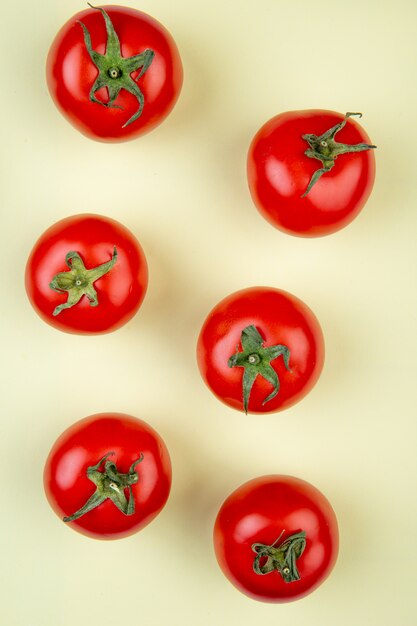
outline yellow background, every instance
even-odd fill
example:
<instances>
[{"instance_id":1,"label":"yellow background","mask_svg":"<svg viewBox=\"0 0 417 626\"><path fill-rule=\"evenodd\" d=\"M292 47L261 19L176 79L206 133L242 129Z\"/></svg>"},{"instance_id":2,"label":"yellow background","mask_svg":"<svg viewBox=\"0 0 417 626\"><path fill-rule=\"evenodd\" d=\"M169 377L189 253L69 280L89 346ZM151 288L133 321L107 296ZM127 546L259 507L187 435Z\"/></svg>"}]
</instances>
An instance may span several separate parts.
<instances>
[{"instance_id":1,"label":"yellow background","mask_svg":"<svg viewBox=\"0 0 417 626\"><path fill-rule=\"evenodd\" d=\"M149 626L295 624L302 626L412 625L416 624L416 302L416 36L417 6L413 0L328 1L156 0L130 4L160 20L176 38L186 72L181 99L167 120L151 134L126 144L108 145L87 140L66 122L50 100L43 73L48 47L62 23L85 6L73 0L3 3L1 26L1 340L2 353L0 433L1 518L0 622L6 626L107 626L125 623ZM337 234L309 241L274 230L257 212L248 193L245 174L246 151L253 135L266 120L281 111L306 108L363 111L362 124L376 146L377 177L373 193L358 219ZM195 342L208 311L231 291L258 284L284 288L308 303L320 321L326 339L326 364L317 386L302 402L280 414L247 417L220 404L203 384L195 362ZM157 429L169 447L173 465L173 487L167 506L151 525L131 538L112 542L91 541L62 524L47 505L42 486L43 463L55 438L73 422L91 413L114 410L137 415ZM213 521L224 498L243 481L267 473L289 473L314 483L330 500L340 521L341 547L337 566L323 586L303 600L286 605L268 605L245 598L224 578L215 561L211 537ZM58 332L41 321L30 307L22 283L27 255L38 236L56 220L80 212L99 212L121 221L140 239L150 266L149 292L137 316L117 333L95 337L77 337Z\"/></svg>"}]
</instances>

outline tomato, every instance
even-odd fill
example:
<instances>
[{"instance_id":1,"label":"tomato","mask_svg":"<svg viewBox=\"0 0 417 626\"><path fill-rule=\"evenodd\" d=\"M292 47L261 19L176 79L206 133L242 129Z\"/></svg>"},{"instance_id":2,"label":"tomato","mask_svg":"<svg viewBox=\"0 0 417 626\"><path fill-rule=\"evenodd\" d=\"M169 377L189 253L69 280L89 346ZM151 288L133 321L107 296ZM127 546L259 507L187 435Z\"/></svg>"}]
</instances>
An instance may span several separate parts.
<instances>
[{"instance_id":1,"label":"tomato","mask_svg":"<svg viewBox=\"0 0 417 626\"><path fill-rule=\"evenodd\" d=\"M48 88L55 104L72 125L89 138L101 141L117 142L132 139L151 130L163 121L175 105L182 87L183 73L181 61L177 47L171 35L158 21L146 14L131 8L116 6L106 6L105 10L99 7L92 7L73 16L59 31L50 49L47 60L46 72Z\"/></svg>"},{"instance_id":2,"label":"tomato","mask_svg":"<svg viewBox=\"0 0 417 626\"><path fill-rule=\"evenodd\" d=\"M312 237L330 234L344 227L356 217L368 199L374 183L375 171L374 148L364 130L352 117L360 113L348 113L344 116L331 111L317 110L305 110L281 113L267 122L256 134L250 145L247 161L247 172L249 188L253 200L259 211L271 224L285 232L300 236Z\"/></svg>"},{"instance_id":3,"label":"tomato","mask_svg":"<svg viewBox=\"0 0 417 626\"><path fill-rule=\"evenodd\" d=\"M56 223L44 232L35 244L27 263L25 277L26 290L31 304L43 320L62 331L79 334L93 334L114 331L132 318L140 306L146 293L148 278L147 263L141 246L132 233L117 221L100 215L82 214L66 218Z\"/></svg>"},{"instance_id":4,"label":"tomato","mask_svg":"<svg viewBox=\"0 0 417 626\"><path fill-rule=\"evenodd\" d=\"M167 502L171 485L171 464L168 451L159 434L145 422L129 415L118 413L102 413L81 419L65 430L53 445L45 464L44 473L44 487L47 498L52 508L59 517L76 531L93 538L114 539L130 535L142 529L157 516Z\"/></svg>"},{"instance_id":5,"label":"tomato","mask_svg":"<svg viewBox=\"0 0 417 626\"><path fill-rule=\"evenodd\" d=\"M324 363L324 340L318 321L310 309L299 299L285 291L266 287L252 287L235 292L216 305L205 320L197 342L197 359L201 374L206 384L219 399L231 407L253 413L273 412L287 408L305 396L318 379Z\"/></svg>"},{"instance_id":6,"label":"tomato","mask_svg":"<svg viewBox=\"0 0 417 626\"><path fill-rule=\"evenodd\" d=\"M250 480L234 491L221 506L214 525L214 549L220 567L227 578L243 593L257 600L268 602L285 602L299 599L313 591L326 579L336 562L338 551L338 526L336 516L329 502L319 490L307 482L297 478L283 475L269 475Z\"/></svg>"}]
</instances>

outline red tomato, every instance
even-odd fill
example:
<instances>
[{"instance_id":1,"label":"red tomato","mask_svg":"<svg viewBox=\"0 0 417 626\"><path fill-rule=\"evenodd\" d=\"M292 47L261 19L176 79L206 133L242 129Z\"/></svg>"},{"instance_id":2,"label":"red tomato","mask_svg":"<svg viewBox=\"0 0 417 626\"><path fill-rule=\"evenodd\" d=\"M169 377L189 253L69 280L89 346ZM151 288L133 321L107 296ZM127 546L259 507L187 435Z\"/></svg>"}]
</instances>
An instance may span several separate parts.
<instances>
[{"instance_id":1,"label":"red tomato","mask_svg":"<svg viewBox=\"0 0 417 626\"><path fill-rule=\"evenodd\" d=\"M43 320L62 331L80 334L93 334L114 331L132 318L140 306L146 293L148 278L147 263L140 244L130 231L117 221L98 215L82 214L66 218L56 223L43 233L36 243L28 259L25 276L26 290L31 304Z\"/></svg>"},{"instance_id":2,"label":"red tomato","mask_svg":"<svg viewBox=\"0 0 417 626\"><path fill-rule=\"evenodd\" d=\"M48 88L55 103L68 121L86 136L97 140L115 142L131 139L151 130L164 120L176 103L182 86L183 74L181 60L175 43L168 31L152 17L134 9L117 6L107 6L103 8L91 8L74 15L59 31L49 51L46 70Z\"/></svg>"},{"instance_id":3,"label":"red tomato","mask_svg":"<svg viewBox=\"0 0 417 626\"><path fill-rule=\"evenodd\" d=\"M251 480L236 489L225 501L221 507L214 525L214 548L218 562L225 576L241 591L252 598L267 602L285 602L298 599L313 591L326 579L336 562L338 551L338 528L336 516L330 504L321 492L307 482L290 476L270 475Z\"/></svg>"},{"instance_id":4,"label":"red tomato","mask_svg":"<svg viewBox=\"0 0 417 626\"><path fill-rule=\"evenodd\" d=\"M198 339L197 350L197 360L203 379L215 395L226 404L237 409L252 413L273 412L286 408L303 398L316 382L322 369L324 360L324 342L320 326L312 311L299 299L285 291L264 287L253 287L233 293L215 306L204 323Z\"/></svg>"},{"instance_id":5,"label":"red tomato","mask_svg":"<svg viewBox=\"0 0 417 626\"><path fill-rule=\"evenodd\" d=\"M330 234L344 227L354 219L366 203L373 186L375 175L375 163L373 151L368 136L358 123L353 121L351 112L345 116L331 111L315 110L284 112L269 120L256 134L250 146L247 163L247 171L249 187L253 200L262 215L277 228L295 235L311 237Z\"/></svg>"},{"instance_id":6,"label":"red tomato","mask_svg":"<svg viewBox=\"0 0 417 626\"><path fill-rule=\"evenodd\" d=\"M47 498L55 513L76 531L91 537L105 539L115 539L130 535L142 529L162 510L168 498L171 485L171 465L168 451L163 441L156 431L143 421L125 414L110 413L92 415L77 422L61 434L51 449L44 468L44 487Z\"/></svg>"}]
</instances>

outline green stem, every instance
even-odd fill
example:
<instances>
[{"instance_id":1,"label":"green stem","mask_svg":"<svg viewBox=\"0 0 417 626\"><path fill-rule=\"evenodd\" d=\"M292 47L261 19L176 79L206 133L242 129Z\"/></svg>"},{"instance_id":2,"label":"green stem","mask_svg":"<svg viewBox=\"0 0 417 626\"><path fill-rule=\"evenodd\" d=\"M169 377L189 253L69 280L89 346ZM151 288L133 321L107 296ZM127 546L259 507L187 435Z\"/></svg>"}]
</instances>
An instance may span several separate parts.
<instances>
[{"instance_id":1,"label":"green stem","mask_svg":"<svg viewBox=\"0 0 417 626\"><path fill-rule=\"evenodd\" d=\"M264 341L257 328L253 325L249 325L242 330L241 337L242 351L238 351L229 358L228 363L228 367L244 367L242 383L243 403L245 413L247 413L252 388L256 378L259 375L266 379L273 387L272 392L264 399L263 404L265 404L274 398L278 394L280 387L280 382L277 374L275 370L271 365L271 361L282 355L286 369L290 371L289 363L290 353L288 346L279 344L274 346L264 347Z\"/></svg>"},{"instance_id":2,"label":"green stem","mask_svg":"<svg viewBox=\"0 0 417 626\"><path fill-rule=\"evenodd\" d=\"M306 150L304 154L310 158L313 158L321 161L322 167L316 170L310 180L305 192L302 197L306 196L321 177L324 174L330 171L335 166L335 161L339 155L349 153L360 152L376 148L374 145L364 143L354 144L353 145L340 143L335 140L335 136L346 124L349 117L354 116L362 117L362 113L357 113L347 112L343 121L337 124L321 135L319 136L312 134L305 134L301 137L309 144L310 148Z\"/></svg>"},{"instance_id":3,"label":"green stem","mask_svg":"<svg viewBox=\"0 0 417 626\"><path fill-rule=\"evenodd\" d=\"M114 452L109 452L99 460L97 464L87 468L87 476L96 486L96 490L90 497L84 505L73 514L62 518L64 522L74 521L100 505L109 498L124 515L133 515L135 511L135 503L132 491L132 486L138 482L139 478L135 467L144 459L142 452L138 458L131 466L128 473L122 473L118 471L116 464L112 461L107 461L108 457L114 455ZM126 498L125 490L129 493ZM99 469L104 465L103 470Z\"/></svg>"},{"instance_id":4,"label":"green stem","mask_svg":"<svg viewBox=\"0 0 417 626\"><path fill-rule=\"evenodd\" d=\"M83 31L85 45L91 60L98 70L98 75L91 88L89 97L91 102L110 108L122 108L114 103L122 88L132 94L137 100L139 105L137 111L122 125L123 129L138 119L142 113L145 102L144 96L137 82L149 67L153 60L155 52L148 48L131 57L122 57L121 52L121 45L108 13L102 8L88 4L91 8L101 12L106 26L107 37L106 50L103 55L93 49L90 34L86 26L81 21L79 23ZM107 88L109 98L107 102L98 99L95 94L102 86ZM131 77L131 73L140 70L135 80Z\"/></svg>"},{"instance_id":5,"label":"green stem","mask_svg":"<svg viewBox=\"0 0 417 626\"><path fill-rule=\"evenodd\" d=\"M66 272L62 272L55 275L49 285L51 289L60 293L68 292L68 298L67 302L59 305L53 310L53 316L57 316L62 310L70 308L77 304L84 294L88 299L91 306L98 306L98 296L93 284L112 269L117 260L117 251L115 246L114 248L112 258L108 261L92 269L87 270L81 257L77 252L73 251L68 252L65 258L65 261L70 270Z\"/></svg>"},{"instance_id":6,"label":"green stem","mask_svg":"<svg viewBox=\"0 0 417 626\"><path fill-rule=\"evenodd\" d=\"M261 575L265 575L274 571L278 572L286 583L293 582L300 579L300 575L296 565L296 560L303 554L306 544L306 535L305 531L301 531L290 536L281 543L278 543L284 531L272 545L257 543L252 544L252 549L256 554L253 564L254 573ZM262 565L260 561L265 561Z\"/></svg>"}]
</instances>

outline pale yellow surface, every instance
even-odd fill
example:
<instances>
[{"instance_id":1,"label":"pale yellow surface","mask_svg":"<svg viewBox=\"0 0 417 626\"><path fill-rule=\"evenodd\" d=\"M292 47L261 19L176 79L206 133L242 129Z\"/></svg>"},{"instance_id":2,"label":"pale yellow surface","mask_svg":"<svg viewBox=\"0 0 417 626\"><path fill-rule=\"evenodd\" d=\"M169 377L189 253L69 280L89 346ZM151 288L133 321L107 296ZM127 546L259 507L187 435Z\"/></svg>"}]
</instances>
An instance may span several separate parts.
<instances>
[{"instance_id":1,"label":"pale yellow surface","mask_svg":"<svg viewBox=\"0 0 417 626\"><path fill-rule=\"evenodd\" d=\"M3 2L1 28L1 346L2 352L0 436L1 516L0 623L5 626L114 626L125 624L188 626L295 624L299 626L414 626L416 622L416 343L417 109L415 64L417 7L414 1L236 0L146 0L130 4L160 19L175 37L184 63L185 79L181 98L169 118L152 133L127 144L105 145L84 138L67 123L51 102L44 79L44 59L59 26L85 5L75 1ZM305 241L277 231L258 214L248 194L245 173L246 150L255 131L278 111L314 107L364 113L362 123L377 146L377 181L365 209L349 227L328 237ZM327 351L325 369L314 391L295 407L275 415L247 417L220 404L203 384L195 362L195 343L205 315L222 297L240 288L258 284L284 288L304 300L321 320ZM215 561L211 536L214 518L223 499L242 482L264 473L289 473L314 483L332 502L340 523L341 546L338 564L326 583L306 599L286 605L268 605L245 598L224 578ZM92 413L111 410L131 413L149 422L161 433L171 451L174 484L167 506L153 523L132 538L110 542L92 541L70 530L53 514L43 494L42 470L51 443L73 422ZM23 286L24 265L35 239L55 221L77 212L101 212L122 222L137 235L148 258L150 273L149 291L139 314L117 333L96 337L79 337L61 333L43 323L29 306Z\"/></svg>"}]
</instances>

